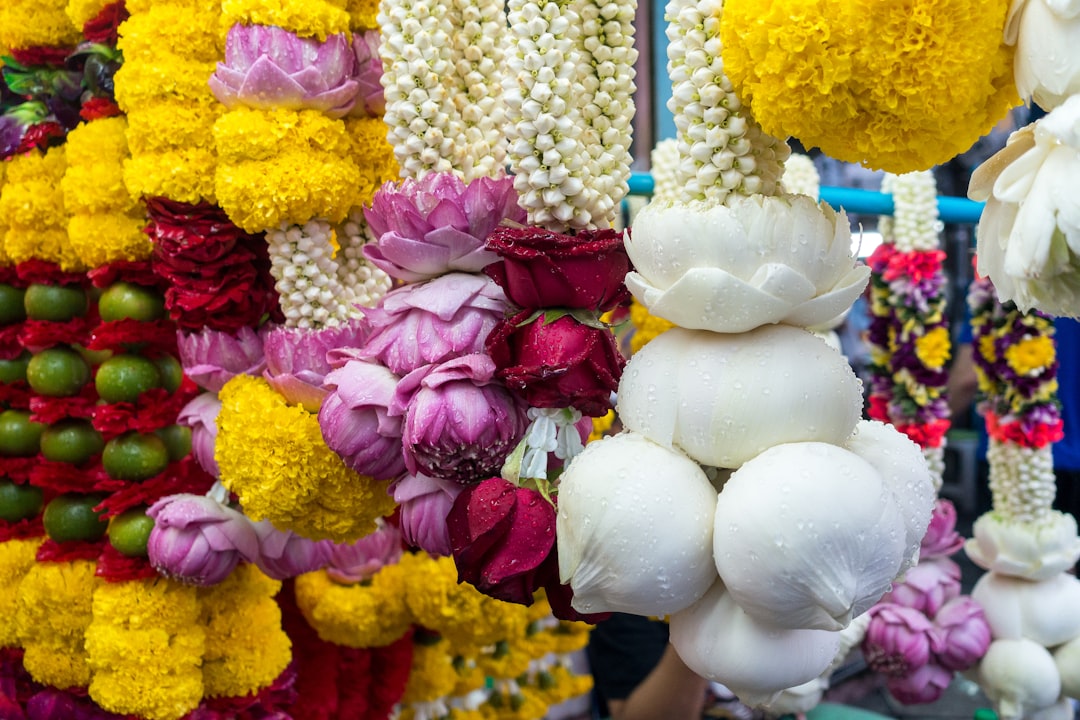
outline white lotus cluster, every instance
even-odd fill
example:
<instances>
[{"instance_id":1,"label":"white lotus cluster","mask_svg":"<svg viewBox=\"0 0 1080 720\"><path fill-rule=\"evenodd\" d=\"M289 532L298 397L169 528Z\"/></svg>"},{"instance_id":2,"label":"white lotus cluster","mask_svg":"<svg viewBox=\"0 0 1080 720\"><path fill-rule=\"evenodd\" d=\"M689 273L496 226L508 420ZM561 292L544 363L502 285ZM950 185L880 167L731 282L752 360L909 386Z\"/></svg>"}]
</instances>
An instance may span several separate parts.
<instances>
[{"instance_id":1,"label":"white lotus cluster","mask_svg":"<svg viewBox=\"0 0 1080 720\"><path fill-rule=\"evenodd\" d=\"M680 325L654 339L630 359L620 383L618 409L625 432L587 445L560 478L557 530L561 577L574 588L574 606L585 612L615 611L670 617L672 644L689 667L732 688L746 703L765 703L784 690L816 679L833 663L845 626L874 603L914 561L936 497L929 471L918 447L891 426L861 420L861 387L843 356L805 328L842 313L866 285L868 269L855 266L846 219L804 197L747 198L726 206L654 203L640 212L627 246L636 268L627 282L648 309Z\"/></svg>"},{"instance_id":2,"label":"white lotus cluster","mask_svg":"<svg viewBox=\"0 0 1080 720\"><path fill-rule=\"evenodd\" d=\"M360 314L354 305L355 293L345 288L339 276L341 266L335 258L336 251L332 243L334 232L329 223L316 219L300 225L291 225L268 231L266 237L271 265L270 271L275 280L275 288L279 294L286 326L301 329L314 329L337 326Z\"/></svg>"}]
</instances>

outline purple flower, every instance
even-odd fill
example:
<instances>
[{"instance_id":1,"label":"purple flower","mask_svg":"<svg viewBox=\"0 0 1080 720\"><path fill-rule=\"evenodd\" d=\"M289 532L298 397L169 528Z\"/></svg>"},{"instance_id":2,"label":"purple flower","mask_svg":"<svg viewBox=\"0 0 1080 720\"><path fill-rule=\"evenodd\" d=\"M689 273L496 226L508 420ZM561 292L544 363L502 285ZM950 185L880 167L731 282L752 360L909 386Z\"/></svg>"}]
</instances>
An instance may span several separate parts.
<instances>
[{"instance_id":1,"label":"purple flower","mask_svg":"<svg viewBox=\"0 0 1080 720\"><path fill-rule=\"evenodd\" d=\"M323 387L324 376L332 369L326 354L331 350L346 347L357 347L363 344L368 328L367 320L360 318L338 327L329 327L318 330L303 330L281 327L274 328L266 334L264 344L267 366L263 377L291 404L301 405L310 412L317 413L327 392Z\"/></svg>"},{"instance_id":2,"label":"purple flower","mask_svg":"<svg viewBox=\"0 0 1080 720\"><path fill-rule=\"evenodd\" d=\"M344 117L352 108L359 90L357 79L357 58L345 34L332 34L323 42L310 38L302 38L277 26L246 25L237 23L228 32L225 51L225 63L219 63L208 84L217 99L229 109L244 106L263 109L285 108L294 110L311 109L320 111L332 118Z\"/></svg>"},{"instance_id":3,"label":"purple flower","mask_svg":"<svg viewBox=\"0 0 1080 720\"><path fill-rule=\"evenodd\" d=\"M120 720L124 717L104 710L86 697L79 697L65 690L47 687L29 698L26 702L26 720ZM9 718L8 714L1 717Z\"/></svg>"},{"instance_id":4,"label":"purple flower","mask_svg":"<svg viewBox=\"0 0 1080 720\"><path fill-rule=\"evenodd\" d=\"M254 561L259 568L268 576L274 579L281 580L317 570L329 563L332 544L328 541L315 541L288 531L279 530L267 519L252 524L258 539L258 554Z\"/></svg>"},{"instance_id":5,"label":"purple flower","mask_svg":"<svg viewBox=\"0 0 1080 720\"><path fill-rule=\"evenodd\" d=\"M206 328L201 331L189 333L178 331L177 337L180 360L186 374L197 384L206 390L216 393L234 376L241 374L258 376L265 370L266 363L263 351L263 335L246 326L240 328L235 334Z\"/></svg>"},{"instance_id":6,"label":"purple flower","mask_svg":"<svg viewBox=\"0 0 1080 720\"><path fill-rule=\"evenodd\" d=\"M955 562L945 557L928 560L920 560L919 564L907 571L903 581L894 584L890 592L880 600L884 603L892 603L913 609L932 618L944 604L959 595L961 590L961 569Z\"/></svg>"},{"instance_id":7,"label":"purple flower","mask_svg":"<svg viewBox=\"0 0 1080 720\"><path fill-rule=\"evenodd\" d=\"M924 560L933 558L950 556L961 548L964 543L964 538L957 533L955 528L957 516L955 507L952 502L946 499L939 498L935 504L927 531L921 542L920 551L920 558Z\"/></svg>"},{"instance_id":8,"label":"purple flower","mask_svg":"<svg viewBox=\"0 0 1080 720\"><path fill-rule=\"evenodd\" d=\"M323 437L328 447L340 456L348 466L361 474L380 479L394 478L405 471L405 463L401 448L402 418L389 414L389 407L393 399L399 378L383 366L361 360L352 360L326 375L325 384L328 393L322 404L318 417Z\"/></svg>"},{"instance_id":9,"label":"purple flower","mask_svg":"<svg viewBox=\"0 0 1080 720\"><path fill-rule=\"evenodd\" d=\"M252 523L247 517L207 496L180 494L161 498L146 512L156 522L148 540L148 551L151 564L160 573L186 583L201 586L211 586L224 580L241 560L253 561L258 557L259 541Z\"/></svg>"},{"instance_id":10,"label":"purple flower","mask_svg":"<svg viewBox=\"0 0 1080 720\"><path fill-rule=\"evenodd\" d=\"M352 543L330 545L330 557L327 573L335 581L344 584L352 584L368 580L384 566L396 564L402 555L402 532L396 527L387 523L381 523L379 528L370 534Z\"/></svg>"},{"instance_id":11,"label":"purple flower","mask_svg":"<svg viewBox=\"0 0 1080 720\"><path fill-rule=\"evenodd\" d=\"M177 424L191 428L191 436L192 454L203 469L216 479L220 475L214 454L217 432L216 419L223 405L214 392L205 392L195 397L182 409L177 418Z\"/></svg>"},{"instance_id":12,"label":"purple flower","mask_svg":"<svg viewBox=\"0 0 1080 720\"><path fill-rule=\"evenodd\" d=\"M520 441L528 425L525 404L494 378L496 366L487 355L476 353L453 359L439 365L421 368L404 377L398 385L390 413L404 415L402 438L406 468L411 472L464 483L475 482L498 474L506 457Z\"/></svg>"},{"instance_id":13,"label":"purple flower","mask_svg":"<svg viewBox=\"0 0 1080 720\"><path fill-rule=\"evenodd\" d=\"M365 210L365 216L378 242L364 246L365 257L392 277L409 282L425 280L453 271L478 272L486 265L499 259L495 253L486 249L485 242L491 231L505 219L520 223L526 222L526 212L518 206L512 178L476 178L467 186L457 177L448 173L431 173L419 180L407 179L398 184L388 183L375 193L371 207Z\"/></svg>"},{"instance_id":14,"label":"purple flower","mask_svg":"<svg viewBox=\"0 0 1080 720\"><path fill-rule=\"evenodd\" d=\"M353 49L357 58L358 68L357 80L359 88L356 102L350 115L361 117L380 117L385 111L385 100L381 80L383 68L379 52L381 37L379 30L372 29L353 33Z\"/></svg>"},{"instance_id":15,"label":"purple flower","mask_svg":"<svg viewBox=\"0 0 1080 720\"><path fill-rule=\"evenodd\" d=\"M950 684L953 676L952 672L936 664L931 662L904 676L887 678L886 686L889 692L901 703L906 705L931 703L939 699Z\"/></svg>"},{"instance_id":16,"label":"purple flower","mask_svg":"<svg viewBox=\"0 0 1080 720\"><path fill-rule=\"evenodd\" d=\"M421 475L405 475L390 486L390 490L395 501L399 504L401 529L405 541L411 546L417 547L436 557L452 555L452 551L446 519L457 497L464 488L462 484Z\"/></svg>"},{"instance_id":17,"label":"purple flower","mask_svg":"<svg viewBox=\"0 0 1080 720\"><path fill-rule=\"evenodd\" d=\"M922 613L914 609L890 603L880 603L869 609L870 619L862 644L862 651L869 666L875 671L891 677L903 677L926 665L930 660L932 623Z\"/></svg>"},{"instance_id":18,"label":"purple flower","mask_svg":"<svg viewBox=\"0 0 1080 720\"><path fill-rule=\"evenodd\" d=\"M4 115L0 117L0 159L4 159L13 155L19 147L26 130L26 126L15 117L10 115Z\"/></svg>"},{"instance_id":19,"label":"purple flower","mask_svg":"<svg viewBox=\"0 0 1080 720\"><path fill-rule=\"evenodd\" d=\"M974 666L985 654L991 641L991 631L983 610L977 601L968 596L959 596L945 604L934 617L932 634L933 642L932 649L939 664L947 669L955 671L964 671Z\"/></svg>"},{"instance_id":20,"label":"purple flower","mask_svg":"<svg viewBox=\"0 0 1080 720\"><path fill-rule=\"evenodd\" d=\"M407 285L387 293L371 316L374 329L360 353L364 357L373 358L401 377L427 364L439 363L460 355L482 352L486 337L504 316L507 305L502 290L486 276L475 274L451 273L420 284Z\"/></svg>"}]
</instances>

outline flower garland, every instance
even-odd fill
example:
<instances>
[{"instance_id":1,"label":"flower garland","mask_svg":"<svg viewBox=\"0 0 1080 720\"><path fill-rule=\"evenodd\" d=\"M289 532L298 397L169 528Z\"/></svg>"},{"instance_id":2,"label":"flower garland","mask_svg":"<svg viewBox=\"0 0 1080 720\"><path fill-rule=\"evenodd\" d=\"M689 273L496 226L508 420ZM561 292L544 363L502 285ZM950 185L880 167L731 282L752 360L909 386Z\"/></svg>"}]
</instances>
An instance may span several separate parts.
<instances>
[{"instance_id":1,"label":"flower garland","mask_svg":"<svg viewBox=\"0 0 1080 720\"><path fill-rule=\"evenodd\" d=\"M812 159L808 156L800 153L793 153L785 160L781 181L783 192L794 194L803 194L816 199L820 198L820 177Z\"/></svg>"},{"instance_id":2,"label":"flower garland","mask_svg":"<svg viewBox=\"0 0 1080 720\"><path fill-rule=\"evenodd\" d=\"M6 180L0 200L0 214L6 218L7 230L4 239L5 253L15 264L35 259L57 264L65 271L76 271L86 269L72 250L67 230L68 216L65 208L62 182L67 166L65 146L54 146L43 152L35 151L16 156L7 161Z\"/></svg>"},{"instance_id":3,"label":"flower garland","mask_svg":"<svg viewBox=\"0 0 1080 720\"><path fill-rule=\"evenodd\" d=\"M506 163L507 143L503 129L506 116L498 70L505 63L508 35L503 0L486 0L482 2L455 0L451 7L455 28L450 35L452 42L451 61L458 85L458 92L452 93L451 98L458 109L463 130L454 146L461 158L454 163L461 171L466 183L477 177L491 177L503 172Z\"/></svg>"},{"instance_id":4,"label":"flower garland","mask_svg":"<svg viewBox=\"0 0 1080 720\"><path fill-rule=\"evenodd\" d=\"M35 565L36 553L42 542L42 538L29 538L25 539L8 539L0 544L0 616L8 619L0 625L0 648L19 647L18 625L14 621L18 609L19 588L23 579Z\"/></svg>"},{"instance_id":5,"label":"flower garland","mask_svg":"<svg viewBox=\"0 0 1080 720\"><path fill-rule=\"evenodd\" d=\"M0 8L0 48L25 49L37 47L73 47L81 38L81 24L73 24L66 12L67 0L50 0L46 2L37 2L33 0L13 0Z\"/></svg>"}]
</instances>

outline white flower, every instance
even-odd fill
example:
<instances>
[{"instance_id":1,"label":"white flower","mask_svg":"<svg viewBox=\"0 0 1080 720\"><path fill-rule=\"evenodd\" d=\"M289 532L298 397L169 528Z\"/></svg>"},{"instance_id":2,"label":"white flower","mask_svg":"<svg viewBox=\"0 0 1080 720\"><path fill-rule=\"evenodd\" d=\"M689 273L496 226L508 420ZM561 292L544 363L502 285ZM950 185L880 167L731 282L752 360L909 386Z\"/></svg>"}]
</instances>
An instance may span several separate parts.
<instances>
[{"instance_id":1,"label":"white flower","mask_svg":"<svg viewBox=\"0 0 1080 720\"><path fill-rule=\"evenodd\" d=\"M657 337L632 356L621 378L618 394L618 413L625 427L667 447L677 448L704 465L735 468L770 447L787 442L816 441L840 444L850 436L859 419L863 402L859 383L845 358L811 333L788 325L774 325L735 335L672 328Z\"/></svg>"},{"instance_id":2,"label":"white flower","mask_svg":"<svg viewBox=\"0 0 1080 720\"><path fill-rule=\"evenodd\" d=\"M1013 443L1001 441L991 438L987 454L989 465L989 482L996 512L1011 519L1024 522L1038 521L1050 516L1056 491L1056 479L1053 469L1052 447L1048 445L1038 448L1028 448Z\"/></svg>"},{"instance_id":3,"label":"white flower","mask_svg":"<svg viewBox=\"0 0 1080 720\"><path fill-rule=\"evenodd\" d=\"M940 246L939 235L944 226L939 219L936 182L931 171L920 171L901 175L887 174L882 183L882 192L893 195L894 216L882 216L879 222L879 229L885 241L894 245L898 251L905 253L934 250Z\"/></svg>"},{"instance_id":4,"label":"white flower","mask_svg":"<svg viewBox=\"0 0 1080 720\"><path fill-rule=\"evenodd\" d=\"M1041 107L1048 110L1058 107L1070 96L1080 94L1080 54L1076 51L1080 43L1080 0L1013 0L1006 23L1005 38L1007 43L1016 45L1014 72L1017 89L1023 99L1032 98Z\"/></svg>"},{"instance_id":5,"label":"white flower","mask_svg":"<svg viewBox=\"0 0 1080 720\"><path fill-rule=\"evenodd\" d=\"M1036 123L1013 133L1006 147L979 167L972 176L969 193L973 199L988 201L977 231L978 273L990 277L1002 302L1013 301L1023 311L1035 308L1054 315L1075 316L1080 314L1080 201L1075 190L1080 184L1080 99L1079 95L1071 98Z\"/></svg>"},{"instance_id":6,"label":"white flower","mask_svg":"<svg viewBox=\"0 0 1080 720\"><path fill-rule=\"evenodd\" d=\"M343 289L339 276L339 267L332 242L335 233L326 221L312 220L302 226L284 226L266 233L272 274L287 327L314 329L336 326L360 314L353 302L354 294Z\"/></svg>"},{"instance_id":7,"label":"white flower","mask_svg":"<svg viewBox=\"0 0 1080 720\"><path fill-rule=\"evenodd\" d=\"M634 433L623 433L590 443L570 462L559 481L556 530L561 581L572 585L574 609L588 613L612 611L658 616L675 613L699 599L717 578L712 559L712 530L716 493L701 467L680 453L660 446Z\"/></svg>"},{"instance_id":8,"label":"white flower","mask_svg":"<svg viewBox=\"0 0 1080 720\"><path fill-rule=\"evenodd\" d=\"M974 537L966 541L965 552L974 563L983 569L1036 581L1047 579L1072 567L1080 557L1080 540L1077 536L1077 521L1068 513L1054 512L1039 522L1018 521L993 513L985 514L976 520L973 530Z\"/></svg>"},{"instance_id":9,"label":"white flower","mask_svg":"<svg viewBox=\"0 0 1080 720\"><path fill-rule=\"evenodd\" d=\"M454 164L467 183L475 177L492 176L505 172L506 140L503 130L506 114L502 93L502 77L508 40L503 0L453 0L452 7L455 31L450 35L453 41L451 61L454 67L456 90L452 95L455 111L460 116L462 129L455 152Z\"/></svg>"},{"instance_id":10,"label":"white flower","mask_svg":"<svg viewBox=\"0 0 1080 720\"><path fill-rule=\"evenodd\" d=\"M812 159L804 154L792 153L784 163L781 181L781 191L784 193L805 195L815 200L819 200L820 194L820 177Z\"/></svg>"},{"instance_id":11,"label":"white flower","mask_svg":"<svg viewBox=\"0 0 1080 720\"><path fill-rule=\"evenodd\" d=\"M337 230L337 240L340 246L337 257L338 267L337 275L341 284L345 299L355 305L366 307L374 307L389 290L392 283L391 278L383 271L369 262L365 257L362 249L364 245L374 240L369 234L366 220L361 209L357 208Z\"/></svg>"},{"instance_id":12,"label":"white flower","mask_svg":"<svg viewBox=\"0 0 1080 720\"><path fill-rule=\"evenodd\" d=\"M1045 580L1035 581L990 572L983 575L972 589L971 597L981 605L994 638L1026 638L1046 647L1053 647L1080 636L1080 580L1068 573L1059 573Z\"/></svg>"},{"instance_id":13,"label":"white flower","mask_svg":"<svg viewBox=\"0 0 1080 720\"><path fill-rule=\"evenodd\" d=\"M730 333L743 332L765 324L782 322L805 327L825 324L848 309L866 285L870 268L856 263L851 251L851 235L846 215L803 196L758 197L734 199L728 207L696 202L686 204L650 203L637 216L624 244L636 270L627 274L626 283L632 294L653 314L683 327Z\"/></svg>"},{"instance_id":14,"label":"white flower","mask_svg":"<svg viewBox=\"0 0 1080 720\"><path fill-rule=\"evenodd\" d=\"M650 153L651 174L654 182L652 200L657 203L674 201L680 197L681 189L678 180L678 168L679 158L678 143L673 137L659 141Z\"/></svg>"}]
</instances>

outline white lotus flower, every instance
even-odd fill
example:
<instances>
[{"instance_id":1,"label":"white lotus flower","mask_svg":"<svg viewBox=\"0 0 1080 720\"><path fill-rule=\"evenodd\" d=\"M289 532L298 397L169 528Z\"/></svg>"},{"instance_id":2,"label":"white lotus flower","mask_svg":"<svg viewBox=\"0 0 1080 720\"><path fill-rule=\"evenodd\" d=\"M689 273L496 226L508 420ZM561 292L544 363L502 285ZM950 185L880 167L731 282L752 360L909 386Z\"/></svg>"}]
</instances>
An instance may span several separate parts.
<instances>
[{"instance_id":1,"label":"white lotus flower","mask_svg":"<svg viewBox=\"0 0 1080 720\"><path fill-rule=\"evenodd\" d=\"M821 443L791 443L771 448L734 471L718 497L713 541L715 565L729 592L744 610L759 621L786 628L840 630L875 603L891 587L905 553L905 527L891 490L871 463L838 446Z\"/></svg>"},{"instance_id":2,"label":"white lotus flower","mask_svg":"<svg viewBox=\"0 0 1080 720\"><path fill-rule=\"evenodd\" d=\"M1080 540L1077 536L1077 520L1070 514L1052 510L1045 519L1033 522L1021 522L993 513L984 514L974 522L973 537L965 543L965 552L974 563L984 569L1031 580L1046 580L1072 567L1080 557Z\"/></svg>"},{"instance_id":3,"label":"white lotus flower","mask_svg":"<svg viewBox=\"0 0 1080 720\"><path fill-rule=\"evenodd\" d=\"M987 202L977 232L978 273L990 277L1002 302L1013 301L1023 311L1035 308L1054 315L1075 316L1080 314L1080 199L1075 190L1080 184L1080 99L1080 95L1071 98L1036 123L1013 133L1005 147L976 170L971 179L969 197Z\"/></svg>"},{"instance_id":4,"label":"white lotus flower","mask_svg":"<svg viewBox=\"0 0 1080 720\"><path fill-rule=\"evenodd\" d=\"M859 382L845 359L821 339L800 328L772 324L738 336L672 327L634 354L625 369L618 391L618 411L624 426L666 447L676 447L703 465L735 468L771 446L786 442L817 441L839 444L847 439L861 416L862 398Z\"/></svg>"},{"instance_id":5,"label":"white lotus flower","mask_svg":"<svg viewBox=\"0 0 1080 720\"><path fill-rule=\"evenodd\" d=\"M1053 658L1047 650L1033 641L1021 638L993 640L978 667L979 684L990 699L995 703L999 717L1003 720L1019 720L1055 705L1060 697L1061 683Z\"/></svg>"},{"instance_id":6,"label":"white lotus flower","mask_svg":"<svg viewBox=\"0 0 1080 720\"><path fill-rule=\"evenodd\" d=\"M746 613L718 580L697 603L670 618L670 641L681 659L695 673L719 682L733 691L747 705L767 704L782 691L817 678L832 662L840 643L840 633L820 630L795 630L783 629L758 621Z\"/></svg>"},{"instance_id":7,"label":"white lotus flower","mask_svg":"<svg viewBox=\"0 0 1080 720\"><path fill-rule=\"evenodd\" d=\"M586 613L613 611L660 617L682 610L702 596L717 577L712 561L712 532L716 493L702 469L685 455L660 446L637 434L622 433L590 444L572 460L560 478L556 527L560 577L574 589L573 608Z\"/></svg>"},{"instance_id":8,"label":"white lotus flower","mask_svg":"<svg viewBox=\"0 0 1080 720\"><path fill-rule=\"evenodd\" d=\"M851 234L846 216L805 196L789 195L775 197L755 196L729 200L727 207L703 203L651 203L638 214L624 244L636 270L626 275L627 288L651 313L682 327L728 333L742 333L764 324L783 322L804 327L824 324L848 309L866 285L870 269L856 263L851 251Z\"/></svg>"},{"instance_id":9,"label":"white lotus flower","mask_svg":"<svg viewBox=\"0 0 1080 720\"><path fill-rule=\"evenodd\" d=\"M1055 647L1080 635L1080 613L1075 612L1080 606L1080 581L1074 576L1062 573L1043 581L1032 581L991 572L983 575L972 589L971 597L982 606L994 639L1024 637L1046 647Z\"/></svg>"},{"instance_id":10,"label":"white lotus flower","mask_svg":"<svg viewBox=\"0 0 1080 720\"><path fill-rule=\"evenodd\" d=\"M1032 98L1041 107L1048 110L1058 107L1070 96L1080 94L1080 55L1076 51L1080 41L1080 0L1013 0L1006 22L1005 39L1008 44L1015 45L1014 72L1017 89L1022 98Z\"/></svg>"},{"instance_id":11,"label":"white lotus flower","mask_svg":"<svg viewBox=\"0 0 1080 720\"><path fill-rule=\"evenodd\" d=\"M1063 695L1067 697L1080 697L1080 637L1076 637L1053 650L1053 657L1061 678Z\"/></svg>"}]
</instances>

